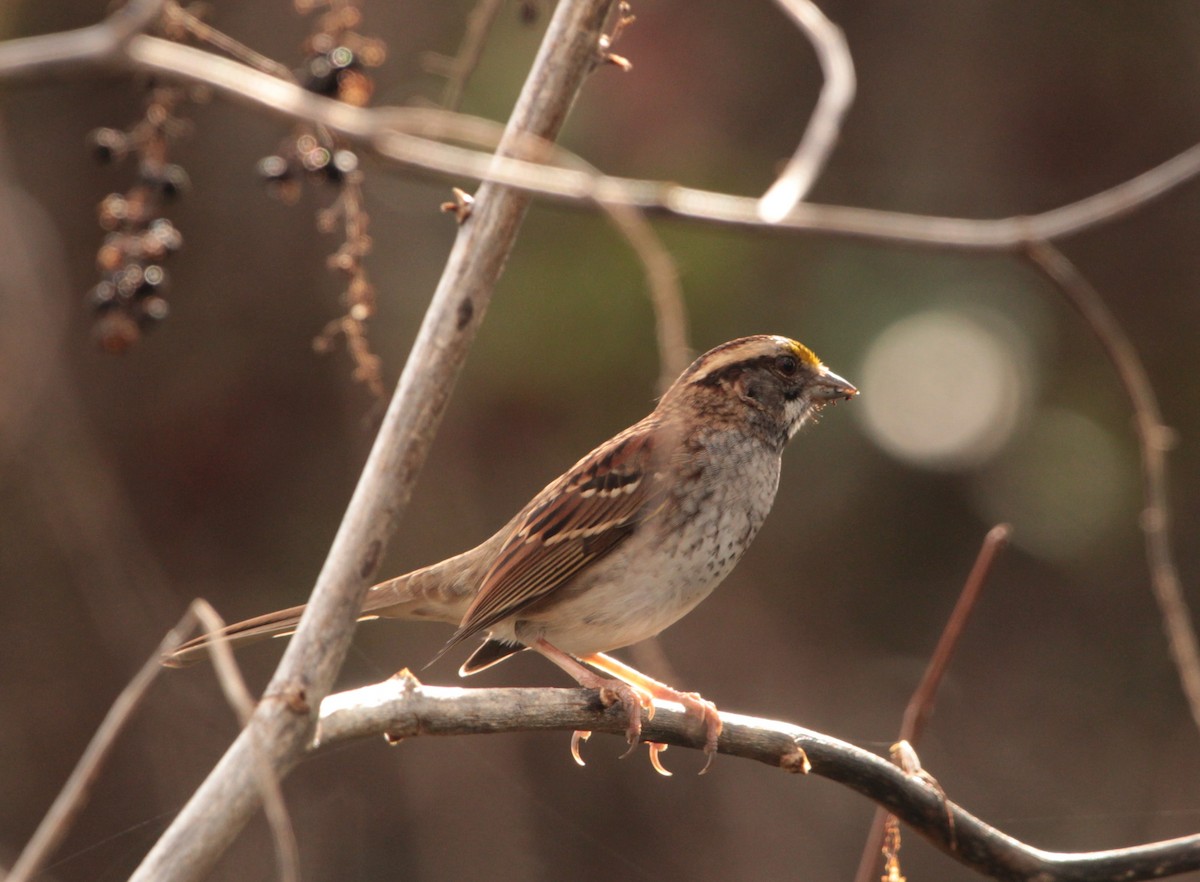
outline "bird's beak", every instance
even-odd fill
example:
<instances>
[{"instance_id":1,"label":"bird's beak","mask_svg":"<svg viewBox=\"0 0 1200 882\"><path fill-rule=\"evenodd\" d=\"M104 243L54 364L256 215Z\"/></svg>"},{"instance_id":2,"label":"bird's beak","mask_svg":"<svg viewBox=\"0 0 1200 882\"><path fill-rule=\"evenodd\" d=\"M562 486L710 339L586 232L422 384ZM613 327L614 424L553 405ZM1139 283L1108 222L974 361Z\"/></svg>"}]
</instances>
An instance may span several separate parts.
<instances>
[{"instance_id":1,"label":"bird's beak","mask_svg":"<svg viewBox=\"0 0 1200 882\"><path fill-rule=\"evenodd\" d=\"M855 386L836 374L826 369L823 369L815 382L814 397L821 400L835 401L839 399L851 399L859 394L859 390Z\"/></svg>"}]
</instances>

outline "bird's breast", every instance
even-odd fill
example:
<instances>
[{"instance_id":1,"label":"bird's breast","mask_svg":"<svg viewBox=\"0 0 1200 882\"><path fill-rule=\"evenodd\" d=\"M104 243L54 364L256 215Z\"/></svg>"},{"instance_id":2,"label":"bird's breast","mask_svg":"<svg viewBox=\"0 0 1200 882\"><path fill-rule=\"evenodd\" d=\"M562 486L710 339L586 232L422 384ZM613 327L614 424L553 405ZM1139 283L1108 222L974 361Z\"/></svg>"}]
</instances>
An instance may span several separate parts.
<instances>
[{"instance_id":1,"label":"bird's breast","mask_svg":"<svg viewBox=\"0 0 1200 882\"><path fill-rule=\"evenodd\" d=\"M575 656L611 650L654 636L684 616L709 595L733 569L760 528L773 503L779 479L779 456L763 449L747 452L743 443L736 451L710 442L705 459L696 459L692 473L684 472L682 483L672 489L666 508L645 522L619 547L556 591L545 603L522 613L513 624L518 639L540 637Z\"/></svg>"}]
</instances>

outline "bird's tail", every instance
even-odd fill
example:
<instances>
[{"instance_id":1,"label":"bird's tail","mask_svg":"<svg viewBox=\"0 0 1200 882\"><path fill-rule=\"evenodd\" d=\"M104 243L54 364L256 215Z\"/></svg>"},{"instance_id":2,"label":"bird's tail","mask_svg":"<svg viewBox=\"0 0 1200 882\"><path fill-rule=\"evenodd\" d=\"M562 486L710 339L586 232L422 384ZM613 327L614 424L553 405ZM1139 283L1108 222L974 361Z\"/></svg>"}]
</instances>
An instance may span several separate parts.
<instances>
[{"instance_id":1,"label":"bird's tail","mask_svg":"<svg viewBox=\"0 0 1200 882\"><path fill-rule=\"evenodd\" d=\"M233 648L270 637L283 636L293 633L306 605L301 605L276 611L226 626L218 631L203 634L185 642L173 652L163 656L162 663L169 667L183 667L207 656L210 648L214 643L223 642Z\"/></svg>"},{"instance_id":2,"label":"bird's tail","mask_svg":"<svg viewBox=\"0 0 1200 882\"><path fill-rule=\"evenodd\" d=\"M373 586L365 598L358 622L380 618L423 619L460 624L483 575L478 571L490 562L480 553L482 546L455 557ZM288 636L295 631L305 607L301 605L262 615L226 626L220 630L193 638L162 658L162 664L171 667L182 667L205 657L213 644L219 641L235 647L272 637Z\"/></svg>"}]
</instances>

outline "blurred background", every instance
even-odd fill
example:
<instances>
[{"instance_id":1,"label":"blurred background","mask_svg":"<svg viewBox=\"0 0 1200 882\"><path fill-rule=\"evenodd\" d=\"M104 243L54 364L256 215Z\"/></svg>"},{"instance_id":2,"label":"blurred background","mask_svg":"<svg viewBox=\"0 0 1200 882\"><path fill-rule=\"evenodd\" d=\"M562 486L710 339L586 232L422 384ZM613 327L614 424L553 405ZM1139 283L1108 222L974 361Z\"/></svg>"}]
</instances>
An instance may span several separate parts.
<instances>
[{"instance_id":1,"label":"blurred background","mask_svg":"<svg viewBox=\"0 0 1200 882\"><path fill-rule=\"evenodd\" d=\"M1090 332L1044 280L1015 258L915 250L808 235L766 235L657 222L681 272L696 352L745 333L772 332L800 338L864 393L802 434L788 451L776 510L738 569L707 603L660 638L675 686L698 690L724 709L790 721L884 752L988 528L1011 521L1015 546L1000 560L950 671L919 756L953 799L1010 834L1048 850L1099 850L1191 833L1200 828L1200 736L1188 718L1151 596L1138 526L1141 487L1128 401ZM310 590L372 440L374 407L342 351L318 357L310 342L339 311L340 280L323 263L341 240L317 231L313 215L335 192L313 186L290 208L264 192L254 167L290 130L280 121L219 100L185 109L196 130L170 154L190 174L193 189L166 211L186 242L170 263L169 318L122 358L98 351L84 294L98 281L96 204L132 183L133 166L93 163L84 137L97 126L127 127L139 117L145 90L125 76L0 85L0 615L0 864L11 865L115 697L195 596L206 597L230 620L301 602ZM564 733L351 744L297 768L285 784L307 879L851 879L874 806L836 785L722 757L702 779L698 754L670 751L664 780L611 736L594 738L576 769ZM822 9L844 29L857 66L859 94L812 201L975 218L1040 212L1126 180L1200 140L1200 9L1194 2L828 3ZM381 576L428 563L480 542L565 466L652 407L658 368L651 310L635 258L600 216L534 205ZM772 3L658 0L636 4L637 20L616 46L634 70L598 69L587 84L561 141L607 172L759 194L798 140L820 85L812 50ZM1194 182L1124 218L1061 243L1108 301L1143 357L1178 445L1171 457L1174 539L1190 604L1200 607L1200 385L1193 379L1200 317L1200 189ZM45 879L124 879L236 732L210 670L199 665L160 677ZM369 330L391 391L456 231L438 210L450 184L406 180L365 158L378 313ZM387 42L373 104L436 101L444 81L422 70L422 53L456 51L471 2L366 3L362 31ZM514 4L503 10L462 109L506 119L550 14L545 1L532 25ZM426 662L449 634L442 626L385 622L361 627L340 683L350 688ZM292 67L311 24L287 4L216 4L210 23ZM3 38L83 26L102 18L107 4L8 2L0 10ZM274 879L274 856L260 818L222 860L214 879ZM973 875L909 834L901 858L909 879L970 879ZM568 685L541 659L520 657L470 685ZM265 685L281 646L267 643L238 656L255 690ZM455 684L456 656L421 674L430 683Z\"/></svg>"}]
</instances>

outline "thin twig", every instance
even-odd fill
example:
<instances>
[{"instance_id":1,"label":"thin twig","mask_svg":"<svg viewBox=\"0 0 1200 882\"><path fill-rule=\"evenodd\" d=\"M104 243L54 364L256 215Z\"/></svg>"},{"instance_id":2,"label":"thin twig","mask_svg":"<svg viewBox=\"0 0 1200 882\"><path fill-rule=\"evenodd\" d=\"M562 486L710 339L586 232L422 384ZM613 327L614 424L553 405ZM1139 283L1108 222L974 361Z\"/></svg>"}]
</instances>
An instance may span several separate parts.
<instances>
[{"instance_id":1,"label":"thin twig","mask_svg":"<svg viewBox=\"0 0 1200 882\"><path fill-rule=\"evenodd\" d=\"M318 214L318 224L322 231L332 232L338 220L342 221L343 245L326 261L329 267L344 274L348 279L342 298L346 312L328 323L312 342L316 352L325 353L330 351L339 335L345 339L348 353L354 366L353 379L364 384L372 396L381 404L385 392L381 359L372 351L368 337L368 320L374 316L376 307L376 291L364 264L374 244L368 232L369 216L364 203L363 172L357 168L344 177L340 184L338 197L332 205Z\"/></svg>"},{"instance_id":2,"label":"thin twig","mask_svg":"<svg viewBox=\"0 0 1200 882\"><path fill-rule=\"evenodd\" d=\"M958 645L959 640L973 611L998 555L1007 545L1011 531L1009 524L999 524L992 528L986 535L979 552L922 678L911 698L903 715L899 738L915 746L921 737L927 720L933 709L940 684Z\"/></svg>"},{"instance_id":3,"label":"thin twig","mask_svg":"<svg viewBox=\"0 0 1200 882\"><path fill-rule=\"evenodd\" d=\"M95 39L81 40L79 31L19 39L0 44L0 80L114 64L206 85L231 98L251 103L288 118L324 126L401 167L439 176L460 185L463 178L493 181L568 204L617 203L692 222L747 229L813 233L932 248L983 251L1018 251L1031 239L1058 240L1126 215L1200 174L1200 144L1122 183L1076 202L1035 215L979 220L801 203L775 225L763 222L758 213L758 199L657 181L616 177L553 167L509 157L495 162L490 154L433 140L453 133L455 116L429 108L355 107L323 97L212 53L145 35L116 43L107 29L100 49Z\"/></svg>"},{"instance_id":4,"label":"thin twig","mask_svg":"<svg viewBox=\"0 0 1200 882\"><path fill-rule=\"evenodd\" d=\"M475 7L467 17L465 33L456 54L451 58L431 53L425 57L426 66L431 72L445 76L446 80L441 100L442 107L447 110L457 111L461 103L466 83L480 62L489 36L499 12L503 5L503 0L478 0Z\"/></svg>"},{"instance_id":5,"label":"thin twig","mask_svg":"<svg viewBox=\"0 0 1200 882\"><path fill-rule=\"evenodd\" d=\"M922 678L910 699L903 715L898 740L916 747L923 733L925 724L933 709L940 683L954 654L960 637L975 607L998 554L1006 547L1011 531L1008 524L1000 524L989 530L926 668ZM866 840L855 882L868 882L875 874L884 842L888 813L887 809L877 808Z\"/></svg>"},{"instance_id":6,"label":"thin twig","mask_svg":"<svg viewBox=\"0 0 1200 882\"><path fill-rule=\"evenodd\" d=\"M218 49L233 58L258 70L289 82L296 82L296 78L288 67L262 54L210 25L173 0L167 0L164 6L164 17L168 26L172 25L191 35L197 40Z\"/></svg>"},{"instance_id":7,"label":"thin twig","mask_svg":"<svg viewBox=\"0 0 1200 882\"><path fill-rule=\"evenodd\" d=\"M273 772L265 752L260 748L255 759L254 768L276 854L280 877L283 882L296 882L300 879L299 854L294 830L282 791L279 777ZM218 682L227 701L234 710L242 727L247 727L254 712L255 702L246 684L231 647L226 644L215 648L211 656ZM202 633L213 633L224 627L225 623L213 607L203 598L195 598L188 611L197 618L203 629ZM178 641L164 651L157 659L162 670L161 660L175 651L183 641Z\"/></svg>"},{"instance_id":8,"label":"thin twig","mask_svg":"<svg viewBox=\"0 0 1200 882\"><path fill-rule=\"evenodd\" d=\"M625 239L642 265L648 294L655 313L655 327L659 358L658 392L663 394L687 366L690 360L687 314L678 272L674 259L642 212L636 208L617 203L601 202L600 207ZM586 161L562 148L556 148L555 158L566 164L595 171Z\"/></svg>"},{"instance_id":9,"label":"thin twig","mask_svg":"<svg viewBox=\"0 0 1200 882\"><path fill-rule=\"evenodd\" d=\"M1046 241L1028 242L1027 254L1031 262L1058 288L1094 334L1115 369L1131 403L1141 462L1144 504L1140 519L1152 588L1161 615L1171 658L1175 665L1194 724L1200 732L1200 652L1191 614L1184 597L1170 539L1171 519L1167 487L1166 454L1173 442L1173 431L1163 423L1157 399L1142 361L1126 333L1099 293L1062 252Z\"/></svg>"},{"instance_id":10,"label":"thin twig","mask_svg":"<svg viewBox=\"0 0 1200 882\"><path fill-rule=\"evenodd\" d=\"M674 259L641 211L622 205L602 203L613 223L617 226L642 264L649 296L655 311L655 325L659 359L658 392L663 394L688 365L690 356L687 315L677 268Z\"/></svg>"},{"instance_id":11,"label":"thin twig","mask_svg":"<svg viewBox=\"0 0 1200 882\"><path fill-rule=\"evenodd\" d=\"M37 875L54 849L58 846L85 805L102 768L117 740L144 697L149 687L162 670L161 659L176 650L199 626L207 633L225 626L220 617L206 601L197 599L115 700L68 779L6 878L6 882L25 882ZM265 763L260 763L260 785L276 848L281 879L293 882L298 879L298 854L293 830L277 780ZM224 644L211 655L224 694L243 726L253 710L253 702L230 648Z\"/></svg>"},{"instance_id":12,"label":"thin twig","mask_svg":"<svg viewBox=\"0 0 1200 882\"><path fill-rule=\"evenodd\" d=\"M100 770L128 721L161 669L160 660L162 653L181 644L184 638L194 627L194 618L189 612L167 636L113 703L63 787L23 850L7 878L7 882L26 882L39 872L52 852L59 844L86 803Z\"/></svg>"},{"instance_id":13,"label":"thin twig","mask_svg":"<svg viewBox=\"0 0 1200 882\"><path fill-rule=\"evenodd\" d=\"M834 738L786 723L722 712L723 727L718 748L721 754L753 760L793 773L804 771L803 756L811 762L811 772L842 784L886 807L956 860L991 877L1017 880L1055 880L1059 882L1102 882L1159 878L1200 868L1200 835L1110 851L1075 854L1053 853L1030 847L983 823L916 776L909 775L887 760ZM385 682L329 696L322 705L318 739L309 751L323 750L352 739L384 735L392 742L432 735L459 735L541 730L587 730L623 736L629 723L621 707L601 708L593 690L547 688L468 688L425 686L404 672ZM702 727L677 704L656 702L654 719L643 722L642 739L701 751L706 737ZM947 812L952 816L955 834L953 844L947 833Z\"/></svg>"},{"instance_id":14,"label":"thin twig","mask_svg":"<svg viewBox=\"0 0 1200 882\"><path fill-rule=\"evenodd\" d=\"M642 212L636 208L619 203L600 202L599 206L627 242L642 265L649 297L655 312L655 323L660 365L659 391L663 392L687 366L691 358L686 307L674 259ZM494 149L503 131L499 125L484 119L460 116L440 116L453 125L453 131L446 134L484 148ZM518 140L525 156L551 160L564 167L595 173L596 169L575 153L557 144L526 134Z\"/></svg>"},{"instance_id":15,"label":"thin twig","mask_svg":"<svg viewBox=\"0 0 1200 882\"><path fill-rule=\"evenodd\" d=\"M254 744L264 745L272 769L282 778L301 759L316 724L315 708L328 692L346 654L363 597L410 496L414 484L530 201L525 192L487 184L477 193L470 219L461 227L369 457L296 632L252 720L130 878L136 882L180 882L202 878L237 835L258 805L253 769ZM528 132L545 139L555 138L585 77L594 65L598 38L612 0L564 0L557 6L511 118L499 154L507 155L519 148L517 133ZM340 102L333 102L333 118L357 110ZM275 87L291 90L294 86L266 77Z\"/></svg>"},{"instance_id":16,"label":"thin twig","mask_svg":"<svg viewBox=\"0 0 1200 882\"><path fill-rule=\"evenodd\" d=\"M844 35L810 0L777 0L778 4L791 16L809 40L815 50L824 79L818 100L798 148L782 173L762 197L758 204L759 217L773 224L783 219L804 199L826 163L839 137L843 118L853 102L856 86L854 67Z\"/></svg>"},{"instance_id":17,"label":"thin twig","mask_svg":"<svg viewBox=\"0 0 1200 882\"><path fill-rule=\"evenodd\" d=\"M755 200L665 183L603 176L511 158L498 160L479 152L432 141L435 130L453 128L450 122L394 108L349 108L210 53L135 34L156 18L162 3L134 0L101 24L78 31L0 43L0 79L116 64L206 83L231 96L254 102L282 114L324 125L402 165L459 179L465 176L510 185L562 200L631 206L707 223L762 229ZM1080 201L1034 216L977 221L828 206L798 205L777 225L782 228L941 248L1012 250L1028 247L1030 256L1063 290L1089 322L1116 365L1135 407L1146 489L1143 523L1152 578L1193 715L1200 726L1200 679L1195 642L1170 551L1164 463L1168 432L1161 424L1153 392L1131 346L1093 289L1047 240L1064 237L1128 213L1200 173L1199 144L1139 176ZM304 684L294 680L282 694L297 712L304 711ZM373 543L359 560L368 573L382 546Z\"/></svg>"}]
</instances>

